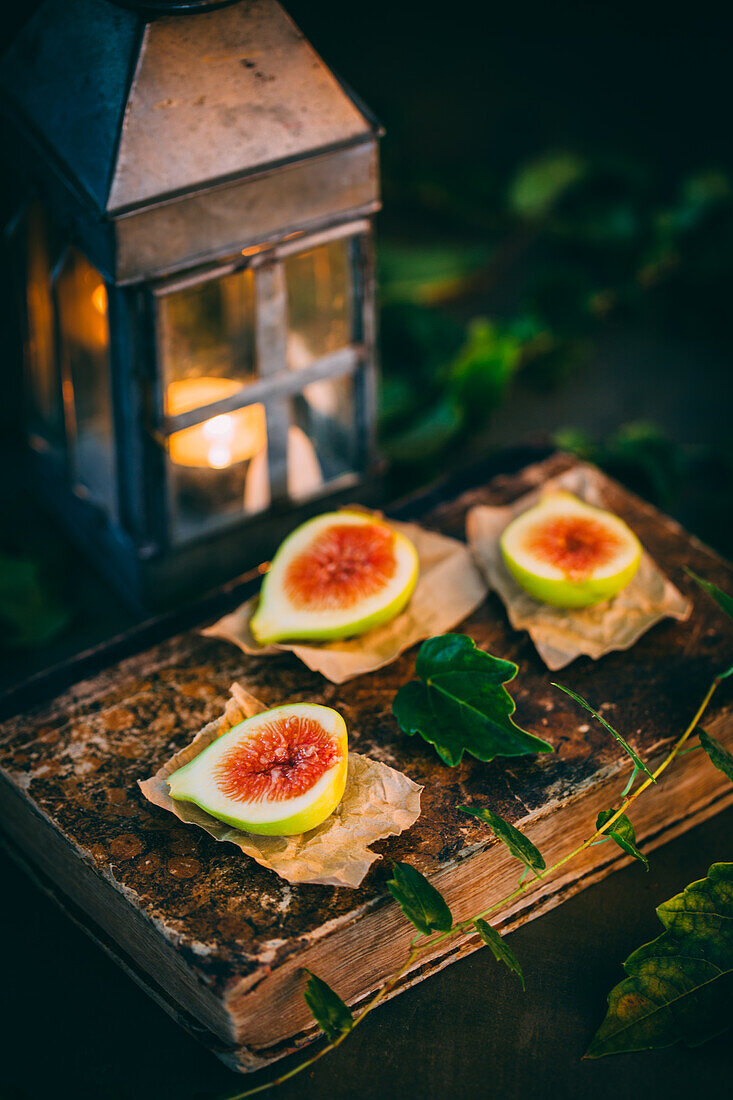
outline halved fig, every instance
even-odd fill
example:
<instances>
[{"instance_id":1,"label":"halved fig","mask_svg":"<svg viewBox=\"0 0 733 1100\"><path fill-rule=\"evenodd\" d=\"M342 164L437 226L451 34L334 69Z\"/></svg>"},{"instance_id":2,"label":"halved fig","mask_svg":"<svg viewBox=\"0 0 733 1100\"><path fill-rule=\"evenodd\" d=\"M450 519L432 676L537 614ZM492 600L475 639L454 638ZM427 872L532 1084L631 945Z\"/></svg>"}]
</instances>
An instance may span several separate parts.
<instances>
[{"instance_id":1,"label":"halved fig","mask_svg":"<svg viewBox=\"0 0 733 1100\"><path fill-rule=\"evenodd\" d=\"M259 714L233 727L191 761L168 778L170 796L176 800L193 802L217 819L247 832L264 835L293 835L308 831L323 822L334 810L343 796L347 773L347 732L343 717L332 709L314 703L279 707Z\"/></svg>"},{"instance_id":2,"label":"halved fig","mask_svg":"<svg viewBox=\"0 0 733 1100\"><path fill-rule=\"evenodd\" d=\"M367 514L343 511L321 515L302 524L281 545L264 580L258 608L250 623L253 635L260 644L281 641L315 640L320 641L340 639L361 634L394 618L407 605L418 576L418 555L411 542L384 522Z\"/></svg>"},{"instance_id":3,"label":"halved fig","mask_svg":"<svg viewBox=\"0 0 733 1100\"><path fill-rule=\"evenodd\" d=\"M537 600L559 607L574 608L594 605L616 595L630 582L638 568L641 556L641 546L635 535L620 518L609 512L587 504L568 492L555 492L547 495L534 507L521 514L507 526L500 539L500 546L506 566L519 585Z\"/></svg>"}]
</instances>

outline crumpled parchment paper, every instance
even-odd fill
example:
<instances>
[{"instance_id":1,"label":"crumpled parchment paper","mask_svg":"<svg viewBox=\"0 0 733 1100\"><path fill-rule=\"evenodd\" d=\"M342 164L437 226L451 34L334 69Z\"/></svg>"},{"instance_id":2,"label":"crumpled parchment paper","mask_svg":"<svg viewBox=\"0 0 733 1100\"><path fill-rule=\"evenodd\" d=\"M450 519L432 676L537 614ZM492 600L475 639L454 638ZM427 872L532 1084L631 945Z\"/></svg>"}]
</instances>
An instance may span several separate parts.
<instances>
[{"instance_id":1,"label":"crumpled parchment paper","mask_svg":"<svg viewBox=\"0 0 733 1100\"><path fill-rule=\"evenodd\" d=\"M684 621L691 613L691 604L665 576L645 549L638 571L627 587L611 599L593 607L578 609L561 609L536 601L519 586L506 569L499 546L499 537L509 522L535 504L547 493L561 489L572 493L589 504L607 508L602 491L603 477L591 467L578 466L548 481L539 489L526 494L507 507L474 506L467 515L467 535L469 543L491 587L496 590L505 605L511 625L518 630L527 630L545 664L552 670L562 668L583 654L597 660L610 651L628 649L649 629L664 618L669 617Z\"/></svg>"},{"instance_id":2,"label":"crumpled parchment paper","mask_svg":"<svg viewBox=\"0 0 733 1100\"><path fill-rule=\"evenodd\" d=\"M389 521L391 526L412 541L418 553L420 570L417 584L407 607L393 621L355 638L318 644L280 643L261 647L251 634L249 623L257 604L257 595L201 632L205 635L224 639L236 645L247 655L270 656L292 651L309 669L320 673L334 683L341 683L389 664L408 648L430 637L450 631L472 613L484 600L487 590L486 583L467 546L462 542L422 528L415 524Z\"/></svg>"},{"instance_id":3,"label":"crumpled parchment paper","mask_svg":"<svg viewBox=\"0 0 733 1100\"><path fill-rule=\"evenodd\" d=\"M167 779L174 771L186 764L234 725L266 709L262 703L236 683L230 689L232 695L223 715L203 728L189 745L174 755L151 778L137 782L148 802L173 813L181 821L199 826L215 839L236 844L245 854L290 883L307 883L355 888L359 886L372 863L381 857L369 850L369 845L380 839L399 834L412 826L419 816L422 787L397 770L357 753L349 752L346 788L341 803L324 823L304 834L284 837L254 835L225 824L192 803L177 801L170 797Z\"/></svg>"}]
</instances>

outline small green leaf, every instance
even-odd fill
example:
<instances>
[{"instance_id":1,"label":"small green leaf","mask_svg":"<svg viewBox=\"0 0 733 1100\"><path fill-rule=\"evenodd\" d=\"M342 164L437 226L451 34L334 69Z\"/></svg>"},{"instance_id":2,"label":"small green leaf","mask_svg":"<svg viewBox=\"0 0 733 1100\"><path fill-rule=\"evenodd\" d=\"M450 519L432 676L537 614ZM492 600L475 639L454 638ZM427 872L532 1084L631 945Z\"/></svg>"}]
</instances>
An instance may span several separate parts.
<instances>
[{"instance_id":1,"label":"small green leaf","mask_svg":"<svg viewBox=\"0 0 733 1100\"><path fill-rule=\"evenodd\" d=\"M421 645L416 661L416 675L424 681L457 671L480 673L483 681L494 686L499 686L512 680L517 675L518 667L515 663L495 657L478 648L468 635L449 633L428 639Z\"/></svg>"},{"instance_id":2,"label":"small green leaf","mask_svg":"<svg viewBox=\"0 0 733 1100\"><path fill-rule=\"evenodd\" d=\"M514 678L518 670L514 663L496 658L478 648L469 636L458 634L447 634L426 640L421 647L416 662L417 680L404 685L396 694L392 710L400 728L408 735L418 734L434 746L441 759L451 767L460 764L464 751L483 761L488 761L497 756L515 756L554 751L547 742L522 730L511 720L516 706L503 684Z\"/></svg>"},{"instance_id":3,"label":"small green leaf","mask_svg":"<svg viewBox=\"0 0 733 1100\"><path fill-rule=\"evenodd\" d=\"M402 862L393 862L393 879L387 882L388 888L400 906L404 914L422 934L427 935L434 931L447 932L452 928L453 921L451 911L439 891L419 872L409 864Z\"/></svg>"},{"instance_id":4,"label":"small green leaf","mask_svg":"<svg viewBox=\"0 0 733 1100\"><path fill-rule=\"evenodd\" d=\"M588 173L588 164L574 153L556 152L552 151L523 166L512 182L508 194L508 201L510 209L519 215L527 218L540 218L548 215L567 192L582 181Z\"/></svg>"},{"instance_id":5,"label":"small green leaf","mask_svg":"<svg viewBox=\"0 0 733 1100\"><path fill-rule=\"evenodd\" d=\"M700 577L688 568L685 569L688 574L716 603L729 617L733 618L733 597L724 592L714 584Z\"/></svg>"},{"instance_id":6,"label":"small green leaf","mask_svg":"<svg viewBox=\"0 0 733 1100\"><path fill-rule=\"evenodd\" d=\"M733 939L730 928L733 921L733 862L712 865L706 878L692 883L681 893L658 907L657 914L666 931L654 941L639 948L624 963L628 976L610 992L608 1012L585 1055L590 1058L645 1049L660 1049L680 1041L693 1047L731 1027L730 1009L733 992Z\"/></svg>"},{"instance_id":7,"label":"small green leaf","mask_svg":"<svg viewBox=\"0 0 733 1100\"><path fill-rule=\"evenodd\" d=\"M475 922L475 927L483 942L489 947L497 960L505 963L507 967L517 975L524 991L526 987L522 969L514 954L497 931L484 920L479 918Z\"/></svg>"},{"instance_id":8,"label":"small green leaf","mask_svg":"<svg viewBox=\"0 0 733 1100\"><path fill-rule=\"evenodd\" d=\"M621 849L643 863L648 872L649 866L647 858L637 847L634 827L626 815L622 813L605 834L614 840ZM615 814L616 810L610 809L599 812L596 823L596 830L600 830L603 825Z\"/></svg>"},{"instance_id":9,"label":"small green leaf","mask_svg":"<svg viewBox=\"0 0 733 1100\"><path fill-rule=\"evenodd\" d=\"M613 736L632 760L636 768L647 776L653 782L657 781L643 761L622 736L593 708L578 694L560 684L552 682L552 686L556 687L574 700L601 723Z\"/></svg>"},{"instance_id":10,"label":"small green leaf","mask_svg":"<svg viewBox=\"0 0 733 1100\"><path fill-rule=\"evenodd\" d=\"M733 782L733 754L711 735L700 726L698 733L701 744L714 766L721 771Z\"/></svg>"},{"instance_id":11,"label":"small green leaf","mask_svg":"<svg viewBox=\"0 0 733 1100\"><path fill-rule=\"evenodd\" d=\"M314 1018L331 1043L351 1030L354 1024L352 1013L348 1007L326 982L307 970L309 978L304 991L304 998Z\"/></svg>"},{"instance_id":12,"label":"small green leaf","mask_svg":"<svg viewBox=\"0 0 733 1100\"><path fill-rule=\"evenodd\" d=\"M519 860L528 868L534 871L537 877L541 877L539 872L545 869L546 865L545 861L538 849L522 832L505 820L499 815L487 809L463 806L457 808L465 813L476 817L490 827L494 833L509 849L512 855Z\"/></svg>"}]
</instances>

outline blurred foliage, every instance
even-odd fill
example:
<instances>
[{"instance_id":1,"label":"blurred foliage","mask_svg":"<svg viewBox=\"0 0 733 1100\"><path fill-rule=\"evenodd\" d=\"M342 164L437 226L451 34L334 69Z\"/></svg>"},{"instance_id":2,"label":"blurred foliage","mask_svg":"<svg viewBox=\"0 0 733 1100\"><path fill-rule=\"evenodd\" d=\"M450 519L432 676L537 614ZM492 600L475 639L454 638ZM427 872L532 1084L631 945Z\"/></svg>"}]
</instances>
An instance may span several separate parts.
<instances>
[{"instance_id":1,"label":"blurred foliage","mask_svg":"<svg viewBox=\"0 0 733 1100\"><path fill-rule=\"evenodd\" d=\"M50 641L64 630L70 622L70 613L37 560L0 552L0 650L27 649L42 645Z\"/></svg>"},{"instance_id":2,"label":"blurred foliage","mask_svg":"<svg viewBox=\"0 0 733 1100\"><path fill-rule=\"evenodd\" d=\"M553 434L552 444L596 465L646 499L664 509L678 509L682 502L691 527L699 537L729 556L733 553L733 445L722 447L705 444L687 444L671 439L657 424L637 420L621 426L604 440L594 440L587 434L575 428L567 428Z\"/></svg>"},{"instance_id":3,"label":"blurred foliage","mask_svg":"<svg viewBox=\"0 0 733 1100\"><path fill-rule=\"evenodd\" d=\"M509 329L501 329L496 323L481 318L472 321L468 329L465 342L448 367L446 380L448 394L461 410L463 423L469 429L485 416L486 411L491 412L499 405L505 396L509 385L518 369L522 350L522 339Z\"/></svg>"},{"instance_id":4,"label":"blurred foliage","mask_svg":"<svg viewBox=\"0 0 733 1100\"><path fill-rule=\"evenodd\" d=\"M490 261L491 253L487 247L457 243L443 244L402 244L386 240L379 252L381 295L382 305L398 302L432 305L451 300L463 293L475 274L483 270Z\"/></svg>"},{"instance_id":5,"label":"blurred foliage","mask_svg":"<svg viewBox=\"0 0 733 1100\"><path fill-rule=\"evenodd\" d=\"M572 153L552 152L529 163L520 170L510 184L507 197L509 208L521 217L540 218L548 215L567 191L582 181L587 174L587 165L582 158Z\"/></svg>"},{"instance_id":6,"label":"blurred foliage","mask_svg":"<svg viewBox=\"0 0 733 1100\"><path fill-rule=\"evenodd\" d=\"M505 184L475 170L428 177L392 187L394 201L429 218L427 236L455 242L427 247L408 240L381 239L380 283L383 380L381 422L384 450L404 482L425 478L490 443L490 424L518 379L534 390L548 390L571 383L573 373L593 354L598 325L616 313L638 316L652 308L656 321L672 315L679 326L691 315L697 328L727 307L728 286L733 269L733 187L726 173L713 169L686 175L676 181L660 178L640 163L561 150L546 153L521 166ZM648 497L669 505L680 474L680 449L650 424L636 423L625 426L603 445L601 464L643 478ZM599 445L565 432L567 445L599 461Z\"/></svg>"},{"instance_id":7,"label":"blurred foliage","mask_svg":"<svg viewBox=\"0 0 733 1100\"><path fill-rule=\"evenodd\" d=\"M418 314L401 313L391 338L401 341L417 360L409 379L404 373L386 377L383 389L382 426L396 430L385 432L384 451L393 463L419 464L424 473L425 463L438 458L449 448L460 450L464 442L483 427L491 413L501 405L522 362L534 347L541 350L543 338L550 339L530 317L509 325L477 317L469 323L459 344L460 329L435 328L436 343L431 345L433 369L428 369L415 352L415 339L422 330ZM454 351L443 361L435 355L438 338L443 338L446 351L452 343Z\"/></svg>"},{"instance_id":8,"label":"blurred foliage","mask_svg":"<svg viewBox=\"0 0 733 1100\"><path fill-rule=\"evenodd\" d=\"M691 471L694 459L699 456L670 439L657 425L643 420L623 425L603 442L595 442L586 433L570 428L554 433L553 440L555 445L597 465L644 496L662 507L669 507L678 495L684 480Z\"/></svg>"}]
</instances>

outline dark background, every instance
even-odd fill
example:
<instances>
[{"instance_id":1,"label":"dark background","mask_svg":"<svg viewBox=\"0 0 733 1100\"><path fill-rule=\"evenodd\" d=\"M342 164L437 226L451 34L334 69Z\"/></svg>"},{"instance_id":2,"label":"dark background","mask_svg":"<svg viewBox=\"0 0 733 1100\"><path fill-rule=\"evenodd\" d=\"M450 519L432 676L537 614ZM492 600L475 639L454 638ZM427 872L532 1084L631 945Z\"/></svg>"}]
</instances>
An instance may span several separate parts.
<instances>
[{"instance_id":1,"label":"dark background","mask_svg":"<svg viewBox=\"0 0 733 1100\"><path fill-rule=\"evenodd\" d=\"M384 498L390 500L489 453L527 442L561 445L593 460L673 515L725 555L733 554L733 447L730 436L730 302L733 262L733 145L730 140L730 36L728 22L709 4L679 13L663 5L525 3L511 9L476 3L401 5L378 0L368 6L292 1L286 6L327 61L369 104L386 125L382 149L384 209L378 220L383 385L380 418L383 451L391 465ZM19 360L12 319L7 317L0 424L0 552L6 567L0 578L0 688L126 628L136 617L98 580L23 493L23 423ZM25 598L29 610L21 639L16 602L6 595L19 565L32 571ZM36 5L6 11L3 33L8 39ZM5 263L0 302L10 303Z\"/></svg>"},{"instance_id":2,"label":"dark background","mask_svg":"<svg viewBox=\"0 0 733 1100\"><path fill-rule=\"evenodd\" d=\"M733 148L730 138L731 29L718 10L701 4L681 12L639 4L401 5L377 0L367 6L293 0L285 5L323 56L378 114L388 130L382 146L385 209L378 224L382 305L383 444L392 463L387 492L392 497L428 482L440 473L515 444L559 442L594 460L670 512L724 554L733 555L733 448L730 437ZM566 1097L683 1094L730 1079L729 1038L693 1051L677 1050L584 1063L580 1061L627 953L659 931L653 907L730 854L730 813L655 852L650 875L630 867L510 938L528 976L526 996L486 952L479 952L381 1009L340 1051L280 1096ZM229 1091L237 1081L183 1034L3 858L6 1022L0 1097L181 1097ZM19 646L0 582L0 688L131 626L136 619L23 494L22 405L17 350L7 318L0 428L0 553L34 567L30 604L62 609L53 631L40 613L37 636ZM6 38L35 5L4 14ZM492 326L477 335L477 317Z\"/></svg>"}]
</instances>

